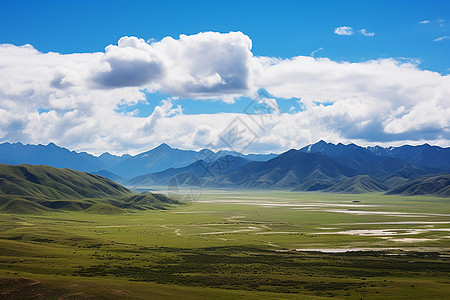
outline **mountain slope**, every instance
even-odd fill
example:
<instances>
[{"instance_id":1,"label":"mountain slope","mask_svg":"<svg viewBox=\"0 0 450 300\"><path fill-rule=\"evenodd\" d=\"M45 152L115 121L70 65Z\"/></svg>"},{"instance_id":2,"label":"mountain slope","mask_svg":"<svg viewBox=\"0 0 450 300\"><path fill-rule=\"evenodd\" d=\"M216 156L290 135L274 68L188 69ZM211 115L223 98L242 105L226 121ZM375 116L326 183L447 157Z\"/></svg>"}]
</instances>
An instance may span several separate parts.
<instances>
[{"instance_id":1,"label":"mountain slope","mask_svg":"<svg viewBox=\"0 0 450 300\"><path fill-rule=\"evenodd\" d=\"M300 149L300 151L311 153L320 153L336 159L341 163L352 169L358 170L358 172L375 177L383 181L393 177L413 178L419 176L432 173L438 173L442 171L441 169L418 164L404 158L388 155L391 151L386 150L386 148L378 147L376 152L372 151L370 149L361 147L354 144L345 145L340 143L338 144L327 143L322 140L316 143Z\"/></svg>"},{"instance_id":2,"label":"mountain slope","mask_svg":"<svg viewBox=\"0 0 450 300\"><path fill-rule=\"evenodd\" d=\"M171 168L164 171L138 176L131 179L124 183L128 186L140 186L161 185L165 185L169 184L171 180L175 178L180 182L184 182L189 177L193 177L198 179L207 177L209 181L213 180L215 177L220 176L248 163L248 160L238 157L227 155L212 162L208 162L201 160L195 162L185 167L179 168Z\"/></svg>"},{"instance_id":3,"label":"mountain slope","mask_svg":"<svg viewBox=\"0 0 450 300\"><path fill-rule=\"evenodd\" d=\"M104 177L105 177L116 182L120 182L124 180L123 179L122 177L118 175L113 173L106 170L99 170L101 171L93 172L89 172L94 175L98 175Z\"/></svg>"},{"instance_id":4,"label":"mountain slope","mask_svg":"<svg viewBox=\"0 0 450 300\"><path fill-rule=\"evenodd\" d=\"M306 146L299 150L310 153L321 153L333 157L338 157L346 159L356 159L357 162L362 159L367 160L376 161L376 157L388 157L400 159L408 162L428 168L450 171L450 147L444 148L437 146L431 146L427 144L415 146L407 145L396 147L387 147L375 146L363 147L352 144L345 145L340 143L335 144L322 141Z\"/></svg>"},{"instance_id":5,"label":"mountain slope","mask_svg":"<svg viewBox=\"0 0 450 300\"><path fill-rule=\"evenodd\" d=\"M372 192L384 192L387 188L382 183L375 179L367 175L357 175L357 176L341 180L341 181L323 191L337 193L356 194Z\"/></svg>"},{"instance_id":6,"label":"mountain slope","mask_svg":"<svg viewBox=\"0 0 450 300\"><path fill-rule=\"evenodd\" d=\"M394 157L402 159L407 161L413 163L432 168L435 168L447 171L450 171L450 148L444 148L436 146L431 146L427 144L416 146L405 145L398 147L383 148L378 146L374 147L368 147L368 150L372 151L375 155Z\"/></svg>"},{"instance_id":7,"label":"mountain slope","mask_svg":"<svg viewBox=\"0 0 450 300\"><path fill-rule=\"evenodd\" d=\"M429 174L436 174L441 170L426 167L395 157L377 155L365 148L353 144L347 145L339 144L335 145L321 141L299 150L291 150L265 162L249 162L245 160L240 160L225 171L215 172L213 167L204 161L198 161L184 168L171 168L164 171L136 177L127 181L126 185L137 186L166 185L173 180L182 185L204 186L211 187L277 189L285 189L299 191L322 191L346 193L382 192L400 185L412 178Z\"/></svg>"},{"instance_id":8,"label":"mountain slope","mask_svg":"<svg viewBox=\"0 0 450 300\"><path fill-rule=\"evenodd\" d=\"M56 199L67 199L98 198L124 195L130 193L128 189L104 177L87 173L66 169L61 169L45 166L22 165L16 166L4 165L0 165L0 195L12 195L29 196Z\"/></svg>"},{"instance_id":9,"label":"mountain slope","mask_svg":"<svg viewBox=\"0 0 450 300\"><path fill-rule=\"evenodd\" d=\"M126 159L117 164L113 169L113 172L127 178L148 174L160 172L173 168L178 169L192 164L201 161L208 164L224 157L238 157L245 160L250 157L253 160L264 161L276 155L272 154L265 155L261 154L255 154L243 155L237 152L223 151L219 151L216 153L208 149L197 151L176 149L171 147L166 144L161 144L161 145L151 150Z\"/></svg>"},{"instance_id":10,"label":"mountain slope","mask_svg":"<svg viewBox=\"0 0 450 300\"><path fill-rule=\"evenodd\" d=\"M119 213L129 209L162 209L177 202L163 195L148 193L143 196L135 194L126 188L104 177L67 169L59 169L47 166L18 165L20 166L0 165L0 212L15 213L41 213L51 211L82 211L94 213ZM140 197L146 198L145 202L135 200Z\"/></svg>"},{"instance_id":11,"label":"mountain slope","mask_svg":"<svg viewBox=\"0 0 450 300\"><path fill-rule=\"evenodd\" d=\"M161 145L149 151L131 157L118 163L112 170L112 172L124 177L134 177L140 175L158 172L171 168L177 168L186 166L196 161L199 154L195 151L187 150L183 150L172 148L166 144L161 144Z\"/></svg>"},{"instance_id":12,"label":"mountain slope","mask_svg":"<svg viewBox=\"0 0 450 300\"><path fill-rule=\"evenodd\" d=\"M201 185L209 187L280 189L285 189L299 191L322 191L342 193L354 193L383 192L399 185L412 178L432 173L437 170L424 167L398 158L385 156L376 156L370 151L356 145L331 144L322 142L305 149L288 151L266 162L250 162L241 160L226 171L221 173L214 172L212 167L204 167L207 163L200 161L183 168L173 168L160 172L137 177L126 182L127 185L138 186L167 185L175 178L178 184L196 186ZM329 154L325 156L320 152Z\"/></svg>"},{"instance_id":13,"label":"mountain slope","mask_svg":"<svg viewBox=\"0 0 450 300\"><path fill-rule=\"evenodd\" d=\"M386 194L392 194L409 195L407 196L416 195L430 195L446 197L450 197L450 174L441 174L439 175L434 175L422 176L408 181L403 184L388 191Z\"/></svg>"},{"instance_id":14,"label":"mountain slope","mask_svg":"<svg viewBox=\"0 0 450 300\"><path fill-rule=\"evenodd\" d=\"M340 164L334 160L324 155L317 153L307 153L297 150L290 150L266 162L251 162L223 176L219 177L218 182L229 182L236 186L251 188L277 188L277 189L298 187L304 180L312 181L316 179L320 179L337 180L343 176L348 177L357 175L356 171Z\"/></svg>"}]
</instances>

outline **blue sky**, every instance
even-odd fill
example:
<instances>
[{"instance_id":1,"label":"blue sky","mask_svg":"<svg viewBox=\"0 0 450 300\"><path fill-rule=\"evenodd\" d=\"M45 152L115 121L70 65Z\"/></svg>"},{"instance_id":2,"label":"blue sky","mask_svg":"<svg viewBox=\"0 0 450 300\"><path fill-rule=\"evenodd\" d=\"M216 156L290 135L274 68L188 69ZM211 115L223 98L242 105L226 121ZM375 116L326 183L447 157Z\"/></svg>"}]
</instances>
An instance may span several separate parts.
<instances>
[{"instance_id":1,"label":"blue sky","mask_svg":"<svg viewBox=\"0 0 450 300\"><path fill-rule=\"evenodd\" d=\"M186 116L209 114L217 118L225 118L221 113L242 113L252 100L257 90L265 90L285 118L272 124L272 128L285 127L303 133L303 137L294 141L291 135L282 140L266 137L267 141L256 144L253 150L266 149L281 150L328 137L332 141L355 141L361 143L419 143L428 141L443 145L448 145L449 127L446 114L432 121L426 115L420 115L421 105L447 112L446 85L450 68L450 1L382 1L102 1L24 1L0 1L0 44L24 45L29 44L40 53L47 53L42 68L22 66L26 56L34 62L43 61L42 56L22 48L4 49L5 55L13 53L17 61L4 58L3 70L40 74L32 78L11 77L11 84L0 88L0 114L5 111L5 120L11 120L0 133L0 141L55 142L76 149L98 152L113 147L112 151L121 152L152 146L164 141L158 138L131 144L110 133L107 123L93 126L105 130L87 140L78 140L76 136L59 138L61 132L78 132L77 122L68 119L71 115L86 116L88 125L106 117L98 115L100 111L125 118L132 124L145 121L153 126L160 115L178 124L190 123L196 135L189 141L174 137L172 143L185 148L201 148L200 139L221 131L205 121ZM185 47L190 54L198 45L224 52L224 61L209 64L201 59L209 50L194 59L183 54L177 58L161 58L168 51ZM30 100L28 121L15 121L14 102L18 94ZM181 56L189 65L170 75L165 71L166 79L156 80L160 67L175 66ZM146 47L147 55L156 55L161 62L151 63L130 57ZM102 93L111 101L86 107L86 99L93 99ZM30 126L46 127L48 135L31 134ZM91 71L89 65L97 67L97 63L113 68L113 74L106 74L105 67ZM365 107L376 103L379 110L377 116L365 111ZM121 47L118 40L126 36L140 38L143 43L125 39ZM141 73L149 76L135 83L131 77ZM207 85L221 77L222 83L213 87ZM200 35L209 31L222 33L218 36ZM16 84L24 87L19 91L7 89ZM229 32L242 32L243 35L229 36ZM48 84L48 89L40 90L36 87ZM345 30L350 31L350 35L336 34ZM315 119L324 124L316 129ZM74 53L82 53L83 58L69 55ZM166 37L172 37L177 43L171 43ZM114 44L109 53L104 48ZM47 83L37 82L47 76ZM350 111L360 104L357 113ZM90 81L100 79L94 87ZM192 76L187 82L177 81ZM45 67L49 71L38 73ZM179 35L187 35L185 41Z\"/></svg>"},{"instance_id":2,"label":"blue sky","mask_svg":"<svg viewBox=\"0 0 450 300\"><path fill-rule=\"evenodd\" d=\"M324 48L315 55L337 60L358 61L386 57L420 58L422 68L436 71L446 74L450 71L450 41L432 42L437 38L450 35L450 2L445 0L419 1L415 0L375 1L203 1L107 1L102 0L30 1L17 0L0 2L1 17L0 22L1 31L0 42L20 45L29 43L42 52L54 51L65 53L103 51L106 46L117 42L120 37L127 35L159 40L167 36L176 37L181 34L194 34L204 31L216 31L220 32L241 31L253 40L253 54L286 58L298 55L308 55L316 49ZM369 39L359 35L343 38L333 33L334 27L348 26L366 29L377 34ZM428 24L417 23L427 20Z\"/></svg>"}]
</instances>

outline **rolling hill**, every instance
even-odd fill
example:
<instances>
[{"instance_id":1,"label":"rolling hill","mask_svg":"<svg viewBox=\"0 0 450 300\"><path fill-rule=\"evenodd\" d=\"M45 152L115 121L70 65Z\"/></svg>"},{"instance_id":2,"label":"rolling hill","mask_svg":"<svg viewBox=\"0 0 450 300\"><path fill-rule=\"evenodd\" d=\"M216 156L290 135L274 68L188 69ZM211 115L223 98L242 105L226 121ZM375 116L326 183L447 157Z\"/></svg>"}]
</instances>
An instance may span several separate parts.
<instances>
[{"instance_id":1,"label":"rolling hill","mask_svg":"<svg viewBox=\"0 0 450 300\"><path fill-rule=\"evenodd\" d=\"M153 209L177 203L166 196L153 194L136 195L128 189L104 177L83 172L67 169L62 169L46 166L23 165L15 166L0 164L0 211L11 213L39 213L57 210L65 210L104 213L114 213L121 212L125 209ZM147 198L144 207L140 201L133 201L136 196Z\"/></svg>"},{"instance_id":2,"label":"rolling hill","mask_svg":"<svg viewBox=\"0 0 450 300\"><path fill-rule=\"evenodd\" d=\"M87 173L66 169L61 169L45 166L23 165L16 166L0 165L0 195L16 195L38 197L57 199L66 199L99 198L121 196L130 193L130 190L104 177Z\"/></svg>"}]
</instances>

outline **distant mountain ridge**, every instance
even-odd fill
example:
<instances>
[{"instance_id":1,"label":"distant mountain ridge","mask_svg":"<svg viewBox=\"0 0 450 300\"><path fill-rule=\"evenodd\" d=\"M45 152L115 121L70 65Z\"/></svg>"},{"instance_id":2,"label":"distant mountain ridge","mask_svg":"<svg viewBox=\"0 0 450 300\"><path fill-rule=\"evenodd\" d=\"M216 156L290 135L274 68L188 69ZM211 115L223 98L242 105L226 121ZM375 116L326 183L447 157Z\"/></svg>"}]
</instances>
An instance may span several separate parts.
<instances>
[{"instance_id":1,"label":"distant mountain ridge","mask_svg":"<svg viewBox=\"0 0 450 300\"><path fill-rule=\"evenodd\" d=\"M249 160L239 157L228 155L211 162L199 160L185 167L179 168L172 168L159 172L138 176L123 183L128 186L132 186L136 185L140 186L159 185L168 185L172 179L176 178L180 185L189 179L199 180L197 179L207 177L207 178L214 181L215 177L228 173L250 162Z\"/></svg>"},{"instance_id":2,"label":"distant mountain ridge","mask_svg":"<svg viewBox=\"0 0 450 300\"><path fill-rule=\"evenodd\" d=\"M336 180L343 176L352 176L357 175L356 171L349 168L320 153L309 154L296 150L290 150L266 162L251 162L225 175L218 179L219 182L230 182L235 185L250 188L275 188L279 189L288 188L296 188L301 184L319 179L332 180Z\"/></svg>"},{"instance_id":3,"label":"distant mountain ridge","mask_svg":"<svg viewBox=\"0 0 450 300\"><path fill-rule=\"evenodd\" d=\"M195 183L200 180L203 185L211 187L276 189L284 189L302 191L324 191L346 193L356 193L390 191L416 178L433 174L445 174L450 172L450 149L430 145L391 147L363 147L353 144L334 144L320 141L297 150L293 149L279 155L270 154L266 155L258 154L242 155L238 153L224 150L215 153L207 149L198 151L175 149L164 143L153 149L133 156L129 155L117 156L105 153L97 157L87 153L79 153L51 144L45 145L0 144L0 163L5 162L15 164L26 163L47 165L86 171L137 187L156 185L166 185L174 179L183 184Z\"/></svg>"},{"instance_id":4,"label":"distant mountain ridge","mask_svg":"<svg viewBox=\"0 0 450 300\"><path fill-rule=\"evenodd\" d=\"M162 172L149 174L130 179L127 183L134 186L165 185L172 178L176 178L178 182L188 185L193 182L193 178L199 178L203 185L211 187L242 188L275 189L284 189L300 191L323 191L345 193L384 192L395 188L409 180L419 177L443 172L442 169L425 166L390 155L377 154L370 150L353 144L347 145L326 143L322 141L298 150L293 149L265 162L248 162L220 174L201 174L194 164L188 167L168 169ZM440 151L449 151L446 147Z\"/></svg>"},{"instance_id":5,"label":"distant mountain ridge","mask_svg":"<svg viewBox=\"0 0 450 300\"><path fill-rule=\"evenodd\" d=\"M53 143L49 143L48 145L25 145L21 143L2 143L0 146L0 163L14 165L26 164L39 165L46 165L58 168L69 168L86 172L102 170L106 168L106 165L96 157L85 152L78 153L58 146Z\"/></svg>"},{"instance_id":6,"label":"distant mountain ridge","mask_svg":"<svg viewBox=\"0 0 450 300\"><path fill-rule=\"evenodd\" d=\"M129 178L150 173L159 172L171 168L177 168L189 165L199 160L212 161L231 154L245 159L262 161L267 160L276 156L275 154L252 154L244 155L236 152L224 151L219 151L215 153L207 148L199 151L175 149L164 143L148 151L133 156L126 154L119 156L113 155L109 153L104 153L98 157L84 152L78 153L56 145L52 143L45 145L24 145L21 143L2 143L0 146L0 163L14 165L26 164L39 165L46 165L61 168L68 168L80 171L98 173L111 179L120 181L124 178Z\"/></svg>"},{"instance_id":7,"label":"distant mountain ridge","mask_svg":"<svg viewBox=\"0 0 450 300\"><path fill-rule=\"evenodd\" d=\"M341 143L335 144L322 141L306 146L300 149L301 151L311 153L321 153L330 156L348 158L350 154L354 158L368 157L370 153L375 156L371 160L377 161L376 157L389 157L401 159L405 161L430 168L440 169L449 172L450 170L450 148L444 148L437 146L432 146L426 144L415 146L406 145L398 147L389 147L385 148L380 146L368 147L363 147L353 144L345 145Z\"/></svg>"}]
</instances>

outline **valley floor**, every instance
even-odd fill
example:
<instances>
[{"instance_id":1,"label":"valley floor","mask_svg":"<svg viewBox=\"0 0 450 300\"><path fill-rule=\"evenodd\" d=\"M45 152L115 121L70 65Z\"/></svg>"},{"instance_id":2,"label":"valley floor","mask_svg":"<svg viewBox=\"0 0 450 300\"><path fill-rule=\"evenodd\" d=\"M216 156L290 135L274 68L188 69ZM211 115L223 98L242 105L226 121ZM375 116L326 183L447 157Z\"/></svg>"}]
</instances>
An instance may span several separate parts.
<instances>
[{"instance_id":1,"label":"valley floor","mask_svg":"<svg viewBox=\"0 0 450 300\"><path fill-rule=\"evenodd\" d=\"M327 299L442 299L450 294L450 207L448 198L389 196L378 194L351 195L320 193L300 193L276 191L235 191L205 190L196 195L195 203L168 210L106 215L77 212L67 212L27 215L0 214L0 299L231 299Z\"/></svg>"}]
</instances>

